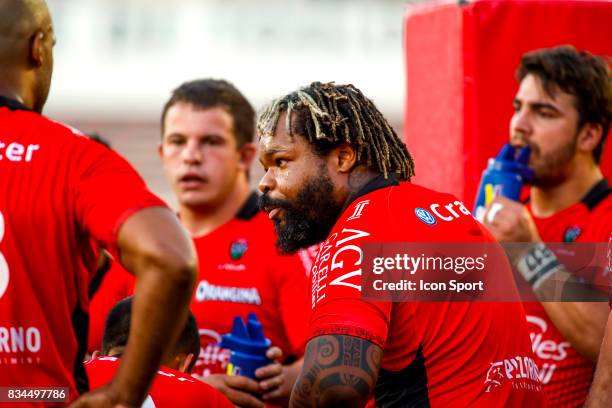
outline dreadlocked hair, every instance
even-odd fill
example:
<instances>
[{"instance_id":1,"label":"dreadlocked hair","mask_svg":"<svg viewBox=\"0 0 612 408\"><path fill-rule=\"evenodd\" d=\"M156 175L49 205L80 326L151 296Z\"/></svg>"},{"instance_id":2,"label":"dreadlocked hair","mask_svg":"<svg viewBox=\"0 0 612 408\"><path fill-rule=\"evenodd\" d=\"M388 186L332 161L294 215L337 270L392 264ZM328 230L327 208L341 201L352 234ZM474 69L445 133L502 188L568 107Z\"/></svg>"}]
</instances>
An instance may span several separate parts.
<instances>
[{"instance_id":1,"label":"dreadlocked hair","mask_svg":"<svg viewBox=\"0 0 612 408\"><path fill-rule=\"evenodd\" d=\"M387 179L391 173L398 176L400 180L407 181L414 175L414 162L406 147L373 102L363 95L361 91L351 84L345 85L336 85L332 83L313 82L309 86L272 101L260 114L257 125L259 135L274 134L281 113L286 112L285 127L290 137L298 135L307 139L319 155L323 156L342 143L347 143L356 149L357 161L366 165L369 169L379 172Z\"/></svg>"}]
</instances>

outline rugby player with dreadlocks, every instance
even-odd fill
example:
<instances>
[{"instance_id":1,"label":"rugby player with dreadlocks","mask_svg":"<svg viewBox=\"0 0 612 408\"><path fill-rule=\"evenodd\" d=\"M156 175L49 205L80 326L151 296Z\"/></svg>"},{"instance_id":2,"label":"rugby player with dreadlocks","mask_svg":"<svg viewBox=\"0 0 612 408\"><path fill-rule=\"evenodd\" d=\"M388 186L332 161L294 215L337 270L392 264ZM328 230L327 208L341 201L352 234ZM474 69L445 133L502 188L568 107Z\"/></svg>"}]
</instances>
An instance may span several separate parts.
<instances>
[{"instance_id":1,"label":"rugby player with dreadlocks","mask_svg":"<svg viewBox=\"0 0 612 408\"><path fill-rule=\"evenodd\" d=\"M263 194L259 203L274 222L278 237L278 245L283 251L292 252L318 242L322 243L310 276L312 310L308 319L309 337L302 371L293 390L290 403L294 407L325 406L364 406L373 396L378 407L428 406L477 407L540 406L542 397L522 307L515 303L368 302L363 299L361 281L362 244L369 242L494 242L492 238L455 197L426 189L409 182L414 173L414 163L407 149L375 105L354 86L316 82L272 102L261 114L258 123L260 142L260 159L265 171L259 187ZM502 268L494 272L502 278L511 271Z\"/></svg>"}]
</instances>

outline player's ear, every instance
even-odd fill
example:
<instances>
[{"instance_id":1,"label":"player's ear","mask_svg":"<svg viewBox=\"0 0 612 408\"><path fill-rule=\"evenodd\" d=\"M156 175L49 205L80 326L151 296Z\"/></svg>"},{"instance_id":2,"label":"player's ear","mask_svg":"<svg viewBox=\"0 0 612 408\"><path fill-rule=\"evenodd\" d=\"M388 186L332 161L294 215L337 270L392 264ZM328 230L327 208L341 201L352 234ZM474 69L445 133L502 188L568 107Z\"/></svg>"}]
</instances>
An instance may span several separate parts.
<instances>
[{"instance_id":1,"label":"player's ear","mask_svg":"<svg viewBox=\"0 0 612 408\"><path fill-rule=\"evenodd\" d=\"M247 143L239 148L240 160L239 166L241 170L248 171L250 168L255 157L257 149L253 143Z\"/></svg>"},{"instance_id":2,"label":"player's ear","mask_svg":"<svg viewBox=\"0 0 612 408\"><path fill-rule=\"evenodd\" d=\"M163 144L161 140L158 144L158 154L161 160L163 157Z\"/></svg>"},{"instance_id":3,"label":"player's ear","mask_svg":"<svg viewBox=\"0 0 612 408\"><path fill-rule=\"evenodd\" d=\"M350 172L357 162L357 152L352 146L347 143L343 143L332 151L333 156L337 170L341 173L346 173Z\"/></svg>"},{"instance_id":4,"label":"player's ear","mask_svg":"<svg viewBox=\"0 0 612 408\"><path fill-rule=\"evenodd\" d=\"M28 51L29 53L28 57L33 66L37 68L41 67L45 62L45 42L44 44L46 34L42 31L37 31L31 39L29 49Z\"/></svg>"},{"instance_id":5,"label":"player's ear","mask_svg":"<svg viewBox=\"0 0 612 408\"><path fill-rule=\"evenodd\" d=\"M195 357L193 353L188 353L190 354L186 355L182 362L179 366L178 370L184 373L190 374L189 373L189 368Z\"/></svg>"},{"instance_id":6,"label":"player's ear","mask_svg":"<svg viewBox=\"0 0 612 408\"><path fill-rule=\"evenodd\" d=\"M577 138L576 143L577 150L583 152L587 153L591 153L596 148L600 141L603 136L603 129L601 124L591 123L585 123L582 127L578 134Z\"/></svg>"}]
</instances>

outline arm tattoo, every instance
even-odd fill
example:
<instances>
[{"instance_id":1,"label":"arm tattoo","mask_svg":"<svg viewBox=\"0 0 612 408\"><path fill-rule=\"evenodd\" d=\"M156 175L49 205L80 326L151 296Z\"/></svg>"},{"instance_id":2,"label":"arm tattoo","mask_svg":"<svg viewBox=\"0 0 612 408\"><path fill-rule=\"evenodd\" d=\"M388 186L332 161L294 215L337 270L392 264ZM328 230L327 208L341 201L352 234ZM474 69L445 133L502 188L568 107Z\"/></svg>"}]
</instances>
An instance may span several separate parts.
<instances>
[{"instance_id":1,"label":"arm tattoo","mask_svg":"<svg viewBox=\"0 0 612 408\"><path fill-rule=\"evenodd\" d=\"M330 406L338 407L345 406L353 406L357 403L365 404L374 388L377 378L382 356L382 349L367 340L345 335L324 335L315 338L308 342L304 358L304 365L292 393L290 406L294 408Z\"/></svg>"}]
</instances>

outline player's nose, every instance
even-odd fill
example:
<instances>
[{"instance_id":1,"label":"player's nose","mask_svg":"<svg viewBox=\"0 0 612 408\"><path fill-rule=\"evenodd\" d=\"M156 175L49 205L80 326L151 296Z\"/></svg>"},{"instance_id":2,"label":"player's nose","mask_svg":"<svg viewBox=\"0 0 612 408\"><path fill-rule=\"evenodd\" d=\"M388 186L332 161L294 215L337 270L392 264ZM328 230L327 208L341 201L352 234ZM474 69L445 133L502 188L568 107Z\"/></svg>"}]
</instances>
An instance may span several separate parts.
<instances>
[{"instance_id":1,"label":"player's nose","mask_svg":"<svg viewBox=\"0 0 612 408\"><path fill-rule=\"evenodd\" d=\"M272 169L268 169L263 176L259 182L258 187L261 192L265 194L269 192L274 190L276 186L276 182Z\"/></svg>"}]
</instances>

